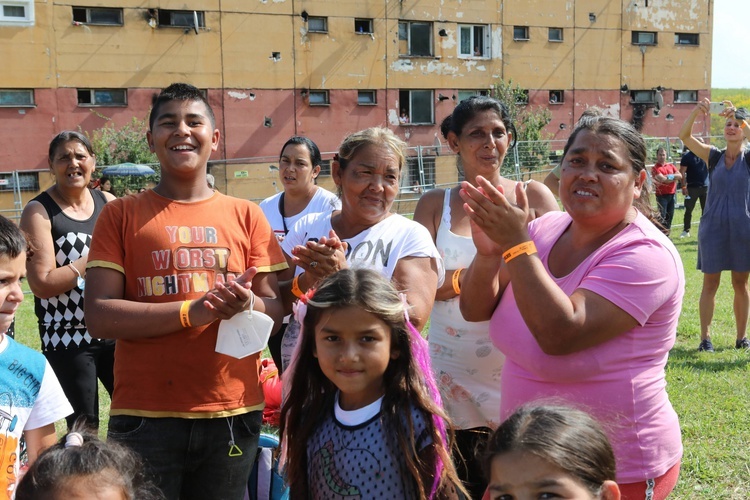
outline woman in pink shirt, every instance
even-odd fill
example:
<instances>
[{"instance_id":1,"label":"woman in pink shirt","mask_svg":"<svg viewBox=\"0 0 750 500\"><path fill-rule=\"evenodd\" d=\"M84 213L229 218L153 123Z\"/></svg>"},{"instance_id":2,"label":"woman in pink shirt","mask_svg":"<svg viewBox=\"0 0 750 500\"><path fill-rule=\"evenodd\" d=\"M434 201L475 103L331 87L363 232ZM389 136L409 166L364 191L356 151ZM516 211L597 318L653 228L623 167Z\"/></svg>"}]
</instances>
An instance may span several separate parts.
<instances>
[{"instance_id":1,"label":"woman in pink shirt","mask_svg":"<svg viewBox=\"0 0 750 500\"><path fill-rule=\"evenodd\" d=\"M502 191L480 177L476 187L464 181L461 194L470 219L477 254L464 279L460 301L462 315L469 321L490 320L490 337L506 357L501 378L501 418L506 418L518 407L532 401L547 399L563 400L593 414L605 426L615 451L618 480L624 499L666 498L676 484L682 451L679 421L667 397L664 369L669 351L674 344L684 288L683 266L674 245L650 222L653 215L646 184L646 147L640 134L628 122L586 112L565 146L561 172L560 198L566 212L550 212L526 225L528 202L521 183L514 188L518 205L509 203Z\"/></svg>"}]
</instances>

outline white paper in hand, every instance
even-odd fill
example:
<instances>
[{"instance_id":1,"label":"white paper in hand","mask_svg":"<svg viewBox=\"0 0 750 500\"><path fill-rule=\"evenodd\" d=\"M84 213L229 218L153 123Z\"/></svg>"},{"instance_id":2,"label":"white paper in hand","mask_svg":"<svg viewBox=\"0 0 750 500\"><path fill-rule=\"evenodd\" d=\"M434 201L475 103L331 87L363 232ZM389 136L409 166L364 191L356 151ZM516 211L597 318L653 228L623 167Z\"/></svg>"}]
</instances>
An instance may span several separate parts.
<instances>
[{"instance_id":1,"label":"white paper in hand","mask_svg":"<svg viewBox=\"0 0 750 500\"><path fill-rule=\"evenodd\" d=\"M248 311L242 311L231 318L220 322L215 351L239 359L257 353L264 349L268 342L274 323L273 319L266 314L252 310L255 298L253 294L253 300Z\"/></svg>"}]
</instances>

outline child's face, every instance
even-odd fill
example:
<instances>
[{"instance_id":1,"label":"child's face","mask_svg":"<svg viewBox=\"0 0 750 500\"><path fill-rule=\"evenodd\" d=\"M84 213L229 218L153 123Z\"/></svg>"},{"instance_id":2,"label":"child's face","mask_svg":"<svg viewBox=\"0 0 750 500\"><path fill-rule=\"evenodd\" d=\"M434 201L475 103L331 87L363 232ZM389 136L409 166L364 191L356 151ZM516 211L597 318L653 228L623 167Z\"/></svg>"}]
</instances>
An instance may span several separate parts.
<instances>
[{"instance_id":1,"label":"child's face","mask_svg":"<svg viewBox=\"0 0 750 500\"><path fill-rule=\"evenodd\" d=\"M82 476L75 476L68 478L57 487L53 497L49 500L127 500L128 497L122 487L110 484L108 478L102 478L103 474L98 474Z\"/></svg>"},{"instance_id":2,"label":"child's face","mask_svg":"<svg viewBox=\"0 0 750 500\"><path fill-rule=\"evenodd\" d=\"M324 374L340 391L339 403L343 410L352 410L361 408L377 400L384 393L383 376L391 359L398 358L398 353L391 350L391 334L390 327L375 315L355 307L345 307L326 312L322 315L315 328L315 349L314 353Z\"/></svg>"},{"instance_id":3,"label":"child's face","mask_svg":"<svg viewBox=\"0 0 750 500\"><path fill-rule=\"evenodd\" d=\"M159 109L159 113L154 122L153 129L147 133L147 139L151 149L159 159L162 170L166 169L168 174L194 176L197 171L205 172L207 162L212 152L218 150L219 130L214 128L209 117L207 108L203 102L190 100L184 101L175 100L162 104Z\"/></svg>"},{"instance_id":4,"label":"child's face","mask_svg":"<svg viewBox=\"0 0 750 500\"><path fill-rule=\"evenodd\" d=\"M532 454L520 451L513 451L493 457L491 464L491 476L489 485L490 499L495 500L536 500L542 498L548 498L578 500L589 500L601 498L594 495L578 480L553 464Z\"/></svg>"},{"instance_id":5,"label":"child's face","mask_svg":"<svg viewBox=\"0 0 750 500\"><path fill-rule=\"evenodd\" d=\"M13 259L6 255L0 255L0 334L4 334L10 326L13 320L16 310L23 300L23 293L21 285L26 275L26 252L23 252Z\"/></svg>"}]
</instances>

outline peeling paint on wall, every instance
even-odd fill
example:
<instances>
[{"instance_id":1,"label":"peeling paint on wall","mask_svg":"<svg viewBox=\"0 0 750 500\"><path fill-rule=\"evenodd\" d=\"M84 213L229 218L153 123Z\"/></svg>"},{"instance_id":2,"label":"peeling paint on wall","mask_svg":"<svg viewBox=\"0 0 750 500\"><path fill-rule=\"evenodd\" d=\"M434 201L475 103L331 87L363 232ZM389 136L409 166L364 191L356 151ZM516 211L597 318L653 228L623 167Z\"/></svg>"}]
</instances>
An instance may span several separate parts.
<instances>
[{"instance_id":1,"label":"peeling paint on wall","mask_svg":"<svg viewBox=\"0 0 750 500\"><path fill-rule=\"evenodd\" d=\"M242 100L246 99L251 101L255 101L256 95L253 93L248 93L233 91L228 91L227 93L229 97L236 99Z\"/></svg>"},{"instance_id":2,"label":"peeling paint on wall","mask_svg":"<svg viewBox=\"0 0 750 500\"><path fill-rule=\"evenodd\" d=\"M400 59L395 61L391 64L391 68L393 71L404 72L413 72L415 69L414 65L412 65L411 61L407 59Z\"/></svg>"},{"instance_id":3,"label":"peeling paint on wall","mask_svg":"<svg viewBox=\"0 0 750 500\"><path fill-rule=\"evenodd\" d=\"M395 126L399 125L399 116L397 110L393 109L389 109L388 112L388 121L390 125Z\"/></svg>"}]
</instances>

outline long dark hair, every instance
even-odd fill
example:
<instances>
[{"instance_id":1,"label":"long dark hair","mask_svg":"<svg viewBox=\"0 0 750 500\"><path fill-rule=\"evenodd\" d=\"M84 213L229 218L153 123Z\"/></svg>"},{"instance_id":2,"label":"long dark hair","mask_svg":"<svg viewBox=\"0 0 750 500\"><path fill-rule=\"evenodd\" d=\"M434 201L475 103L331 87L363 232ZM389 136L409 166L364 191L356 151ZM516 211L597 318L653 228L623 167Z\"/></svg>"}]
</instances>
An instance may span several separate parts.
<instances>
[{"instance_id":1,"label":"long dark hair","mask_svg":"<svg viewBox=\"0 0 750 500\"><path fill-rule=\"evenodd\" d=\"M632 167L637 178L641 171L646 171L647 148L642 135L628 122L612 117L603 116L600 110L592 108L584 112L565 145L563 152L563 162L567 153L579 134L585 130L597 134L608 135L620 140L626 147ZM632 205L652 221L658 221L658 217L651 204L649 187L646 181L641 188L641 195Z\"/></svg>"},{"instance_id":2,"label":"long dark hair","mask_svg":"<svg viewBox=\"0 0 750 500\"><path fill-rule=\"evenodd\" d=\"M390 281L375 271L367 269L344 269L325 279L307 303L298 345L290 369L285 373L291 373L291 386L282 406L280 432L286 453L285 472L292 494L307 491L307 444L323 421L332 411L337 388L323 373L317 360L313 355L315 344L315 327L324 313L346 307L355 307L377 316L391 328L391 350L400 353L395 359L391 359L383 376L384 394L381 410L382 424L396 439L421 498L427 498L434 490L439 494L452 486L463 491L450 456L448 439L441 428L447 420L445 412L432 396L430 386L434 379L429 365L424 367L418 352L421 348L414 345L413 334L423 341L417 332L411 333L406 322L404 304ZM425 419L428 434L434 444L429 461L418 455L416 447L419 436L415 436L412 415L408 409L414 407L432 417ZM425 484L428 477L434 478L436 484Z\"/></svg>"},{"instance_id":3,"label":"long dark hair","mask_svg":"<svg viewBox=\"0 0 750 500\"><path fill-rule=\"evenodd\" d=\"M281 158L286 147L290 145L304 145L308 149L311 162L313 167L321 165L322 160L320 151L316 143L307 137L301 136L293 136L285 142L280 151L279 158Z\"/></svg>"},{"instance_id":4,"label":"long dark hair","mask_svg":"<svg viewBox=\"0 0 750 500\"><path fill-rule=\"evenodd\" d=\"M599 493L604 482L608 480L615 481L616 474L615 459L611 445L606 435L598 423L585 412L565 406L543 405L531 405L521 407L499 426L487 443L484 455L483 466L486 477L489 478L492 460L496 456L515 451L533 454L563 470L581 482L594 495Z\"/></svg>"}]
</instances>

